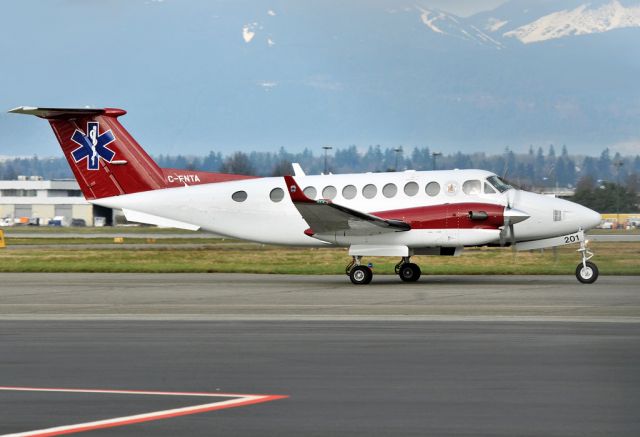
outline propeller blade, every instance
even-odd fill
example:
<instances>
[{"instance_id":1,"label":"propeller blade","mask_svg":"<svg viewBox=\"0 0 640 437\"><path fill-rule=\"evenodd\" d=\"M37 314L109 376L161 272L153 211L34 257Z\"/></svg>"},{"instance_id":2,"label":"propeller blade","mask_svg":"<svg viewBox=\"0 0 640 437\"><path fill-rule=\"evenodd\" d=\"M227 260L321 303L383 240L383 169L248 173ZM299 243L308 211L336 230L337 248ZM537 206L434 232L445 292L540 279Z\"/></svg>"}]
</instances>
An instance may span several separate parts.
<instances>
[{"instance_id":1,"label":"propeller blade","mask_svg":"<svg viewBox=\"0 0 640 437\"><path fill-rule=\"evenodd\" d=\"M514 224L512 223L510 223L508 227L509 229L510 235L510 239L512 250L515 250L515 246L516 240L514 230Z\"/></svg>"},{"instance_id":2,"label":"propeller blade","mask_svg":"<svg viewBox=\"0 0 640 437\"><path fill-rule=\"evenodd\" d=\"M509 227L509 217L505 215L504 218L504 224L500 231L499 236L499 243L501 247L505 247L507 238L507 234Z\"/></svg>"}]
</instances>

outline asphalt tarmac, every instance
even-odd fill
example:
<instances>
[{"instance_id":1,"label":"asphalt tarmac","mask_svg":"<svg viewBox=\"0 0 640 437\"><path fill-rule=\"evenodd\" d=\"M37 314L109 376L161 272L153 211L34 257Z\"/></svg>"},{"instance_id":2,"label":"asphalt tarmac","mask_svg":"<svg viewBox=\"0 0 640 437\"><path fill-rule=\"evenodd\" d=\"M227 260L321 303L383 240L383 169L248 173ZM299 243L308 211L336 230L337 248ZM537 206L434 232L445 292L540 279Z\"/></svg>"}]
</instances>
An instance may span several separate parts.
<instances>
[{"instance_id":1,"label":"asphalt tarmac","mask_svg":"<svg viewBox=\"0 0 640 437\"><path fill-rule=\"evenodd\" d=\"M0 274L0 386L11 386L287 395L285 399L92 431L87 435L150 436L214 436L397 436L452 435L639 436L640 430L640 277L603 277L593 286L578 285L573 277L430 277L417 284L403 284L393 277L380 277L368 287L351 286L345 277L238 275ZM126 394L0 391L0 435L190 406L208 401L182 396L169 397Z\"/></svg>"}]
</instances>

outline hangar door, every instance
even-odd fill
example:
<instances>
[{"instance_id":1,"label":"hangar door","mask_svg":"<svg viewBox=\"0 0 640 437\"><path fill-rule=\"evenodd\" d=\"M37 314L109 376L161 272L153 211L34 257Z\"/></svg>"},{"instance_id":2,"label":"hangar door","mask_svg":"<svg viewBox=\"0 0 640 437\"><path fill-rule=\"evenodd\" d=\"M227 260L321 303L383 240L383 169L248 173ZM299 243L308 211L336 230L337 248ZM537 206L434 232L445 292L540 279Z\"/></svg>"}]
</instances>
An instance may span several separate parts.
<instances>
[{"instance_id":1,"label":"hangar door","mask_svg":"<svg viewBox=\"0 0 640 437\"><path fill-rule=\"evenodd\" d=\"M14 213L14 217L16 218L23 217L28 217L30 218L32 214L32 205L15 205Z\"/></svg>"},{"instance_id":2,"label":"hangar door","mask_svg":"<svg viewBox=\"0 0 640 437\"><path fill-rule=\"evenodd\" d=\"M65 220L65 221L70 222L72 218L72 205L55 205L55 216L63 216Z\"/></svg>"}]
</instances>

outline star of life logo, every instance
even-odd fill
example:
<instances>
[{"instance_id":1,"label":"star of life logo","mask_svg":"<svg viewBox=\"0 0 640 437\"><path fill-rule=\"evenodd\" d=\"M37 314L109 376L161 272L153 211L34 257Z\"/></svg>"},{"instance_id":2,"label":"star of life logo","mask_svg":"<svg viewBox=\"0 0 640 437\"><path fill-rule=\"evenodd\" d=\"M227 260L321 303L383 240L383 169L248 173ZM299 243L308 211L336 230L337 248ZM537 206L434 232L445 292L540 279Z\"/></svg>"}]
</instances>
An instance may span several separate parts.
<instances>
[{"instance_id":1,"label":"star of life logo","mask_svg":"<svg viewBox=\"0 0 640 437\"><path fill-rule=\"evenodd\" d=\"M100 127L99 122L87 122L87 135L77 128L70 139L80 146L70 153L76 163L86 158L88 170L99 170L99 160L102 159L110 163L115 156L115 152L106 146L116 140L110 129L99 135Z\"/></svg>"}]
</instances>

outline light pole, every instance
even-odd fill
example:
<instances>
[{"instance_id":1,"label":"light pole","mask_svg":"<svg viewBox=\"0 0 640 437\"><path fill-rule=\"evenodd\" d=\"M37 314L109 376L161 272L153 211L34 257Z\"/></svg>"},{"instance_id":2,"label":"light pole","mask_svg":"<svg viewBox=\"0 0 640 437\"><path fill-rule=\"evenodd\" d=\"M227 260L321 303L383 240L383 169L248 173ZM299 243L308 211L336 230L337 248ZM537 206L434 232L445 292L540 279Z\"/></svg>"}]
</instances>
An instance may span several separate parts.
<instances>
[{"instance_id":1,"label":"light pole","mask_svg":"<svg viewBox=\"0 0 640 437\"><path fill-rule=\"evenodd\" d=\"M621 226L620 225L620 196L622 188L620 180L620 170L624 163L623 161L617 161L612 164L616 169L617 176L616 199L616 216L617 214L616 223L617 227Z\"/></svg>"},{"instance_id":2,"label":"light pole","mask_svg":"<svg viewBox=\"0 0 640 437\"><path fill-rule=\"evenodd\" d=\"M433 170L436 170L436 161L437 157L442 156L442 153L440 152L433 152L432 155L432 162Z\"/></svg>"},{"instance_id":3,"label":"light pole","mask_svg":"<svg viewBox=\"0 0 640 437\"><path fill-rule=\"evenodd\" d=\"M398 147L400 148L395 148L393 149L396 154L395 155L395 164L394 171L398 172L398 158L399 156L403 151L402 147Z\"/></svg>"},{"instance_id":4,"label":"light pole","mask_svg":"<svg viewBox=\"0 0 640 437\"><path fill-rule=\"evenodd\" d=\"M324 174L328 174L328 151L332 149L332 146L322 146L322 147L324 150Z\"/></svg>"}]
</instances>

